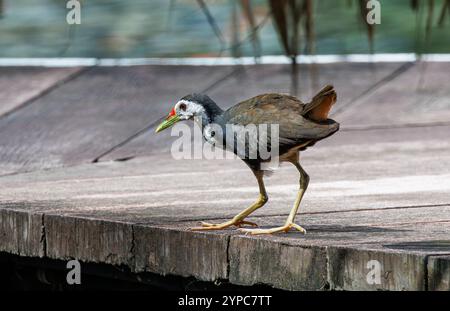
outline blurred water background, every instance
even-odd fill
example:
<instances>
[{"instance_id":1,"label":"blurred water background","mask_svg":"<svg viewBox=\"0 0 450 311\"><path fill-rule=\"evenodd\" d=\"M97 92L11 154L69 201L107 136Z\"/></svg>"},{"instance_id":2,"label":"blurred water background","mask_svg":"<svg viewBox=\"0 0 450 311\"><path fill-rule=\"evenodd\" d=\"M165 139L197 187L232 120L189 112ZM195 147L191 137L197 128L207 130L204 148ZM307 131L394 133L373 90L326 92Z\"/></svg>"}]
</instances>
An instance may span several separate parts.
<instances>
[{"instance_id":1,"label":"blurred water background","mask_svg":"<svg viewBox=\"0 0 450 311\"><path fill-rule=\"evenodd\" d=\"M94 57L105 58L136 57L176 57L225 56L235 55L252 56L253 50L249 34L252 30L240 10L240 6L233 0L215 0L205 1L220 30L221 39L208 22L196 0L82 0L81 25L69 26L66 22L66 0L0 0L3 4L3 13L0 19L0 57ZM419 52L428 53L450 53L450 15L442 27L437 27L437 21L442 0L435 0L436 10L431 35L425 40L425 11L414 12L410 7L410 0L385 0L380 2L382 7L381 25L376 26L374 41L374 53L387 53ZM316 40L316 54L370 53L365 25L360 21L354 2L352 9L350 0L315 0L314 5ZM283 52L272 22L268 15L269 10L266 0L252 0L252 4L259 30L262 55L277 55ZM233 9L237 12L237 22L233 23Z\"/></svg>"}]
</instances>

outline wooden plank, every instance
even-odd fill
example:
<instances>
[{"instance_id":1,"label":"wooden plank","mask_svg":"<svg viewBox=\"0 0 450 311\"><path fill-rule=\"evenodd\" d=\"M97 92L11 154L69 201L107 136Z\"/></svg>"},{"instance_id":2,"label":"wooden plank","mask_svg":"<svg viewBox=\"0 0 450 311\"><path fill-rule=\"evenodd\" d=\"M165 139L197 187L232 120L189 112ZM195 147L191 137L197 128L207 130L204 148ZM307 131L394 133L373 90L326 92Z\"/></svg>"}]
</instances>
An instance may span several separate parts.
<instances>
[{"instance_id":1,"label":"wooden plank","mask_svg":"<svg viewBox=\"0 0 450 311\"><path fill-rule=\"evenodd\" d=\"M357 125L370 126L388 125L395 126L401 124L420 124L436 122L448 122L450 119L450 90L448 86L448 72L450 72L450 63L431 63L417 64L401 74L393 80L383 85L379 88L353 103L349 108L335 116L336 119L341 121L343 126L353 126Z\"/></svg>"},{"instance_id":2,"label":"wooden plank","mask_svg":"<svg viewBox=\"0 0 450 311\"><path fill-rule=\"evenodd\" d=\"M203 89L232 69L228 67L149 66L138 66L127 68L95 68L44 96L12 115L7 116L0 121L0 174L14 173L65 165L69 165L91 161L114 146L120 143L144 127L167 113L176 98L198 89Z\"/></svg>"},{"instance_id":3,"label":"wooden plank","mask_svg":"<svg viewBox=\"0 0 450 311\"><path fill-rule=\"evenodd\" d=\"M448 205L444 211L440 208L424 208L420 210L397 209L390 211L353 212L312 215L304 220L304 226L309 231L306 235L296 232L282 235L250 237L232 231L230 247L230 282L242 285L266 284L279 288L293 290L318 290L326 288L337 290L426 290L426 280L427 258L432 254L447 254L450 250L450 242L447 237L450 227L450 220L443 222L438 217L430 218L433 213L441 213L450 217ZM278 226L284 223L286 217L265 217L257 220L265 226ZM371 261L379 263L380 280L375 282L366 281L372 268ZM438 267L435 274L446 272ZM310 221L317 221L316 225L307 226ZM403 223L394 222L403 219Z\"/></svg>"},{"instance_id":4,"label":"wooden plank","mask_svg":"<svg viewBox=\"0 0 450 311\"><path fill-rule=\"evenodd\" d=\"M93 166L88 165L34 174L30 175L5 177L0 180L3 190L0 197L5 200L18 200L40 206L40 202L54 202L54 206L75 206L75 202L92 207L92 214L101 209L127 213L133 206L142 208L157 219L172 219L178 217L189 219L211 218L231 216L253 201L257 191L254 179L246 166L240 160L190 160L176 161L170 158L156 156L123 163L104 163ZM329 146L319 145L304 154L302 162L311 176L311 183L300 212L308 212L432 204L449 204L448 192L445 188L445 179L448 174L448 147L440 140L450 131L448 127L423 128L345 132L324 142L331 142ZM287 213L297 189L297 173L289 166L282 166L267 182L270 198L270 203L255 214L269 214ZM423 195L433 190L433 196ZM78 187L70 187L75 182ZM209 209L212 203L216 208ZM103 187L108 182L108 188ZM183 200L178 199L183 194Z\"/></svg>"},{"instance_id":5,"label":"wooden plank","mask_svg":"<svg viewBox=\"0 0 450 311\"><path fill-rule=\"evenodd\" d=\"M324 212L300 215L296 218L296 222L307 230L307 235L293 231L286 235L262 236L258 237L246 236L246 238L265 239L275 242L293 245L326 247L355 248L368 250L407 253L444 255L450 252L450 241L448 237L448 231L450 227L450 205L444 206L430 206L403 208ZM268 228L283 225L288 215L283 216L270 216L254 217L252 220L258 223L261 228ZM186 225L182 224L178 228L185 229Z\"/></svg>"},{"instance_id":6,"label":"wooden plank","mask_svg":"<svg viewBox=\"0 0 450 311\"><path fill-rule=\"evenodd\" d=\"M230 281L240 285L267 284L278 288L290 290L322 290L326 289L343 290L425 290L425 272L426 268L425 259L426 255L411 253L404 253L381 250L370 250L359 246L339 247L330 246L322 248L304 243L295 244L279 240L268 240L261 238L233 237L234 244L230 245ZM367 265L372 261L378 261L380 268L380 281L372 282L367 281L370 270Z\"/></svg>"},{"instance_id":7,"label":"wooden plank","mask_svg":"<svg viewBox=\"0 0 450 311\"><path fill-rule=\"evenodd\" d=\"M45 244L43 228L43 214L35 213L32 214L27 211L15 211L2 209L0 213L0 238L1 236L0 251L1 251L23 256L41 257L45 256Z\"/></svg>"},{"instance_id":8,"label":"wooden plank","mask_svg":"<svg viewBox=\"0 0 450 311\"><path fill-rule=\"evenodd\" d=\"M446 257L450 252L448 234L450 230L449 145L448 140L449 126L344 130L302 154L302 162L311 177L311 184L296 221L308 230L307 236L294 232L284 235L255 237L244 235L235 230L212 232L192 232L187 229L205 218L220 222L234 215L255 199L257 190L254 178L246 166L239 160L175 160L168 154L140 158L124 162L103 162L0 177L0 250L25 256L47 256L57 259L77 258L86 261L128 266L131 271L190 276L209 281L224 279L236 284L249 285L261 283L283 289L414 290L447 288ZM151 75L142 67L120 71L124 76L111 75L108 69L92 72L91 84L106 88L111 87L108 92L88 88L88 100L98 99L104 108L107 99L113 101L113 109L103 116L89 104L85 112L73 97L87 84L76 79L70 83L68 100L59 92L64 86L45 96L53 99L42 103L45 111L55 106L58 98L73 104L72 117L60 111L53 116L69 123L68 130L78 128L80 115L94 135L85 142L102 136L106 128L91 127L91 112L102 122L108 122L129 94L138 94L137 99L144 99L140 77ZM265 227L280 225L284 223L298 187L298 175L292 167L281 167L267 182L270 199L269 204L255 213L250 219ZM379 261L382 268L381 284L367 283L367 263L371 260ZM34 103L3 119L17 127L16 115L30 117L40 114ZM49 144L51 136L45 131L54 130L54 119L39 133L30 132L31 137L44 137ZM130 105L135 111L124 115L131 118L141 108L137 100ZM79 138L87 133L83 127L79 134L70 134L68 138ZM124 128L129 129L122 121L113 121ZM80 154L87 155L92 148L87 147ZM20 142L28 143L29 137L22 136ZM70 150L63 146L64 155ZM140 85L127 84L131 80ZM131 89L122 90L124 84Z\"/></svg>"},{"instance_id":9,"label":"wooden plank","mask_svg":"<svg viewBox=\"0 0 450 311\"><path fill-rule=\"evenodd\" d=\"M99 220L78 218L51 214L44 216L43 229L45 232L45 256L50 258L68 260L72 258L88 262L98 262L116 265L122 265L133 266L133 256L132 252L133 244L133 234L131 225L118 222L117 223L107 222Z\"/></svg>"},{"instance_id":10,"label":"wooden plank","mask_svg":"<svg viewBox=\"0 0 450 311\"><path fill-rule=\"evenodd\" d=\"M428 289L432 291L450 291L450 256L429 256L428 259Z\"/></svg>"},{"instance_id":11,"label":"wooden plank","mask_svg":"<svg viewBox=\"0 0 450 311\"><path fill-rule=\"evenodd\" d=\"M362 94L369 88L399 68L402 64L368 64L359 64L340 63L336 64L317 65L318 75L316 85L313 90L308 66L300 65L301 78L299 98L306 102L325 84L334 84L338 93L338 105L345 105ZM209 96L225 109L241 101L259 94L271 92L289 93L290 84L290 67L286 65L257 65L242 67L238 73L231 76L207 92ZM170 134L170 130L155 135L151 132L136 138L101 159L104 160L113 160L157 153L167 153L174 139Z\"/></svg>"},{"instance_id":12,"label":"wooden plank","mask_svg":"<svg viewBox=\"0 0 450 311\"><path fill-rule=\"evenodd\" d=\"M187 277L194 276L198 279L205 281L214 281L228 278L228 249L229 237L224 234L216 234L206 235L202 233L190 232L187 235L185 231L175 230L169 230L166 228L158 228L142 225L134 226L134 245L133 252L135 260L135 266L132 271L141 272L147 271L164 275L179 275Z\"/></svg>"},{"instance_id":13,"label":"wooden plank","mask_svg":"<svg viewBox=\"0 0 450 311\"><path fill-rule=\"evenodd\" d=\"M81 68L53 68L31 67L2 67L0 70L0 116L8 113L19 107L23 104L37 97L56 85L67 79L81 70Z\"/></svg>"},{"instance_id":14,"label":"wooden plank","mask_svg":"<svg viewBox=\"0 0 450 311\"><path fill-rule=\"evenodd\" d=\"M328 249L330 284L330 288L334 290L348 290L371 291L380 290L403 291L421 291L426 290L426 263L424 255L379 251L366 250L346 248L335 248L333 247ZM380 267L380 278L370 273L374 271Z\"/></svg>"},{"instance_id":15,"label":"wooden plank","mask_svg":"<svg viewBox=\"0 0 450 311\"><path fill-rule=\"evenodd\" d=\"M299 90L297 95L299 99L306 103L325 85L330 84L334 85L338 95L338 100L337 105L345 105L364 93L374 85L385 78L405 64L401 63L381 63L376 65L369 63L335 63L316 65L316 76L314 79L310 72L311 68L309 65L299 65ZM259 94L272 92L289 93L291 78L289 65L258 65L254 66L246 66L239 75L234 75L209 92L211 97L221 106L228 108L241 101Z\"/></svg>"},{"instance_id":16,"label":"wooden plank","mask_svg":"<svg viewBox=\"0 0 450 311\"><path fill-rule=\"evenodd\" d=\"M348 289L420 290L425 288L426 258L431 255L447 254L450 250L445 244L450 228L450 210L448 190L446 161L449 147L441 142L448 127L343 131L342 142L316 148L318 155L305 162L319 177L313 181L297 221L309 231L305 236L294 232L284 235L257 237L245 236L234 230L206 233L186 231L200 219L214 218L215 223L227 219L252 200L256 186L248 187L254 182L247 168L239 161L211 161L176 161L158 156L123 162L110 162L0 177L1 218L5 220L0 235L13 238L13 230L7 224L24 222L23 211L43 218L47 254L53 258L79 258L89 261L128 265L132 271L193 276L203 280L227 279L236 284L247 285L261 283L284 289ZM269 180L284 185L268 190L275 195L275 203L258 211L256 217L249 218L264 227L281 225L287 216L267 216L287 213L293 198L287 198L287 191L295 193L295 171L282 169ZM42 241L31 237L42 236L42 228L33 225L35 234L15 238L19 243L3 242L2 248L14 253L22 245L31 245L30 252L41 252ZM367 284L367 261L377 259L384 269L381 284ZM284 182L288 175L293 184ZM360 174L371 171L366 177ZM376 166L389 168L377 170ZM96 245L88 249L84 245Z\"/></svg>"},{"instance_id":17,"label":"wooden plank","mask_svg":"<svg viewBox=\"0 0 450 311\"><path fill-rule=\"evenodd\" d=\"M426 258L432 255L445 254L450 251L448 236L450 221L444 222L436 220L438 208L400 209L367 213L359 211L354 212L310 215L303 225L310 231L305 235L294 232L288 234L271 236L247 236L234 230L201 233L186 230L193 222L160 225L156 226L134 222L112 221L104 216L73 216L70 211L66 214L48 212L44 216L42 226L45 233L46 251L49 257L57 259L77 258L87 262L97 262L126 265L134 272L146 271L165 275L170 274L195 277L202 280L212 281L222 279L241 285L266 284L277 288L293 290L318 290L328 288L350 290L425 290ZM368 261L377 260L380 264L381 280L379 284L367 283ZM10 213L9 221L16 222L23 218L21 212L0 208L0 215ZM279 225L285 217L264 217L262 225ZM38 243L21 230L17 233L23 241ZM448 214L450 206L440 207L441 214ZM2 239L0 245L3 250L10 241ZM31 217L36 212L26 211ZM39 246L29 249L39 251ZM6 250L13 253L15 248ZM402 225L396 220L404 220Z\"/></svg>"},{"instance_id":18,"label":"wooden plank","mask_svg":"<svg viewBox=\"0 0 450 311\"><path fill-rule=\"evenodd\" d=\"M232 236L230 244L230 274L229 278L231 283L241 285L247 285L264 284L287 290L324 290L327 286L327 256L325 248L315 247L290 247L280 243L275 243L262 239L251 239Z\"/></svg>"},{"instance_id":19,"label":"wooden plank","mask_svg":"<svg viewBox=\"0 0 450 311\"><path fill-rule=\"evenodd\" d=\"M144 221L159 222L192 219L198 220L233 216L254 201L257 195L257 186L254 177L244 163L239 160L175 160L168 156L157 155L124 162L109 162L34 173L30 175L6 176L0 179L0 198L4 201L22 202L30 208L34 205L41 206L42 202L56 209L77 211L77 206L84 206L92 214L108 213L119 219L140 219ZM302 163L312 179L300 211L304 213L358 209L370 209L403 206L450 204L449 177L450 145L445 142L450 127L439 127L341 132L302 154ZM254 215L266 215L287 214L294 200L298 185L298 174L292 166L284 165L266 180L270 203L257 211Z\"/></svg>"}]
</instances>

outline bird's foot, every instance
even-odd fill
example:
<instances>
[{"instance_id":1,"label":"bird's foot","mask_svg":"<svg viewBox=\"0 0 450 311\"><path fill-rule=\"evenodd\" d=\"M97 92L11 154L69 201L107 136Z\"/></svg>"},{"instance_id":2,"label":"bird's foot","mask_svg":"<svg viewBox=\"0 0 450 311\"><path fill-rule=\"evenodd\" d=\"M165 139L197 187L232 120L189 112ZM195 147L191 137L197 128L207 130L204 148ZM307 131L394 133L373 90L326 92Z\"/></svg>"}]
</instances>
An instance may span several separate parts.
<instances>
[{"instance_id":1,"label":"bird's foot","mask_svg":"<svg viewBox=\"0 0 450 311\"><path fill-rule=\"evenodd\" d=\"M302 227L294 223L288 223L283 226L267 229L247 229L243 228L239 230L247 234L255 235L266 234L271 234L280 232L284 232L286 233L291 229L295 229L299 231L304 234L306 234L306 230Z\"/></svg>"},{"instance_id":2,"label":"bird's foot","mask_svg":"<svg viewBox=\"0 0 450 311\"><path fill-rule=\"evenodd\" d=\"M201 227L194 227L189 229L196 231L217 230L221 230L232 226L236 226L240 228L244 225L249 225L253 227L257 227L259 226L255 223L251 222L242 220L231 220L226 222L218 224L214 224L205 222L201 222Z\"/></svg>"}]
</instances>

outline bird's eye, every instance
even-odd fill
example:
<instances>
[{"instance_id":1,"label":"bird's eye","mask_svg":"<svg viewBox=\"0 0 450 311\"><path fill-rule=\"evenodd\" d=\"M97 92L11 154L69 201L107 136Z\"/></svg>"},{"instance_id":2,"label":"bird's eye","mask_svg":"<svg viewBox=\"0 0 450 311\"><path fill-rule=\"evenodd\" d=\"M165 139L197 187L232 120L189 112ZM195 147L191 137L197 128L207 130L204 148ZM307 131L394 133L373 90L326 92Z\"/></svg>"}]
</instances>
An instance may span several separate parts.
<instances>
[{"instance_id":1,"label":"bird's eye","mask_svg":"<svg viewBox=\"0 0 450 311\"><path fill-rule=\"evenodd\" d=\"M183 111L186 111L186 104L182 103L179 105L179 109Z\"/></svg>"},{"instance_id":2,"label":"bird's eye","mask_svg":"<svg viewBox=\"0 0 450 311\"><path fill-rule=\"evenodd\" d=\"M210 136L213 137L215 136L215 131L211 131Z\"/></svg>"}]
</instances>

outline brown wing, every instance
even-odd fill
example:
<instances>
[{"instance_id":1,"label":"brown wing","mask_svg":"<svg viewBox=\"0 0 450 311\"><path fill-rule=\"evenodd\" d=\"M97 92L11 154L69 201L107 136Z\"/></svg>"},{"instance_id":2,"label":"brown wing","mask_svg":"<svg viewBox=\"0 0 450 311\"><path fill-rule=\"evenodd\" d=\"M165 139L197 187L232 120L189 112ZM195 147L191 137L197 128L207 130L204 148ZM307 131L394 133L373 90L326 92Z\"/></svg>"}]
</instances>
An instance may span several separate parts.
<instances>
[{"instance_id":1,"label":"brown wing","mask_svg":"<svg viewBox=\"0 0 450 311\"><path fill-rule=\"evenodd\" d=\"M324 121L328 119L329 112L336 101L337 95L332 85L327 85L316 95L313 98L311 102L304 106L304 110L302 114L309 119L316 121Z\"/></svg>"},{"instance_id":2,"label":"brown wing","mask_svg":"<svg viewBox=\"0 0 450 311\"><path fill-rule=\"evenodd\" d=\"M236 124L245 126L249 124L279 124L280 147L293 147L307 140L317 140L326 137L334 130L330 128L330 124L322 124L314 122L302 116L305 106L301 101L292 96L281 94L271 93L273 94L263 94L242 102L230 108L224 113L222 122L230 124Z\"/></svg>"}]
</instances>

